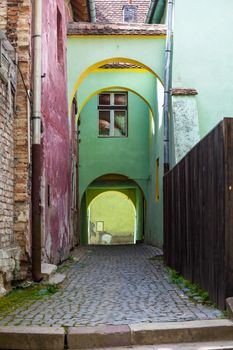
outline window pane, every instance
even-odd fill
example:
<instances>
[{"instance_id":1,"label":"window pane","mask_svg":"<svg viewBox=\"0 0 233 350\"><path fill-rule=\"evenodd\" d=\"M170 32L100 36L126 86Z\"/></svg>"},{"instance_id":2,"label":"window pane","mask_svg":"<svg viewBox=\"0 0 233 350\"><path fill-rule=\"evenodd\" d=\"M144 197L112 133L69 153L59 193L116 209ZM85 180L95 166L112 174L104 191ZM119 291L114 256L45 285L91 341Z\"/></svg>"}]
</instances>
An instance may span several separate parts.
<instances>
[{"instance_id":1,"label":"window pane","mask_svg":"<svg viewBox=\"0 0 233 350\"><path fill-rule=\"evenodd\" d=\"M124 94L116 93L118 94L114 94L114 105L127 105L127 103L126 94Z\"/></svg>"},{"instance_id":2,"label":"window pane","mask_svg":"<svg viewBox=\"0 0 233 350\"><path fill-rule=\"evenodd\" d=\"M115 111L114 114L114 136L127 136L127 121L126 112L124 111Z\"/></svg>"},{"instance_id":3,"label":"window pane","mask_svg":"<svg viewBox=\"0 0 233 350\"><path fill-rule=\"evenodd\" d=\"M99 97L99 105L110 105L110 94L100 94Z\"/></svg>"},{"instance_id":4,"label":"window pane","mask_svg":"<svg viewBox=\"0 0 233 350\"><path fill-rule=\"evenodd\" d=\"M110 111L99 111L99 135L102 136L109 136L110 134Z\"/></svg>"}]
</instances>

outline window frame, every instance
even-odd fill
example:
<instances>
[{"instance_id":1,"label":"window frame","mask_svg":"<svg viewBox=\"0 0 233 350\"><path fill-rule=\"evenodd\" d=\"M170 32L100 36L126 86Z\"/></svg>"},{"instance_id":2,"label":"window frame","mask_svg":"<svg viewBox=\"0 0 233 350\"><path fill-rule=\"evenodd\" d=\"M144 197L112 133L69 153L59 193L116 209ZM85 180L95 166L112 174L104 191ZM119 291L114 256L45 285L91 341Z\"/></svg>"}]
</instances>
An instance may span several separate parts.
<instances>
[{"instance_id":1,"label":"window frame","mask_svg":"<svg viewBox=\"0 0 233 350\"><path fill-rule=\"evenodd\" d=\"M128 93L124 91L108 91L98 94L98 107L97 105L98 113L98 138L128 138L128 132L129 134L128 125ZM124 111L125 113L126 129L126 134L124 135L114 135L115 115L116 110L117 111ZM100 132L99 124L100 118L100 111L106 111L110 113L110 124L109 135L101 135ZM126 105L115 105L114 102L114 98L116 94L121 94L126 96ZM100 105L100 96L104 94L109 95L110 95L110 104L108 105Z\"/></svg>"}]
</instances>

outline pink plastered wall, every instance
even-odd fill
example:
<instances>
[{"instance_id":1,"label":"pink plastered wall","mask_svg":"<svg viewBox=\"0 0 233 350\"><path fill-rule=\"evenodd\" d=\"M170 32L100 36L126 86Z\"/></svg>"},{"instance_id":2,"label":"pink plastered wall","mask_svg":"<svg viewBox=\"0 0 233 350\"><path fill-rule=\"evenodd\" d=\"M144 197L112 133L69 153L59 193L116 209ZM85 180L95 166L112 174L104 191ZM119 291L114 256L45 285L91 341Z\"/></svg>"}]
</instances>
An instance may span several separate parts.
<instances>
[{"instance_id":1,"label":"pink plastered wall","mask_svg":"<svg viewBox=\"0 0 233 350\"><path fill-rule=\"evenodd\" d=\"M72 151L74 142L72 142L72 125L69 126L67 92L66 55L67 10L65 7L65 1L61 0L47 0L43 2L43 26L42 49L42 141L43 156L42 166L42 242L43 260L52 263L57 263L66 258L69 254L70 249L74 243L74 230L71 229L71 208L72 204L71 181Z\"/></svg>"}]
</instances>

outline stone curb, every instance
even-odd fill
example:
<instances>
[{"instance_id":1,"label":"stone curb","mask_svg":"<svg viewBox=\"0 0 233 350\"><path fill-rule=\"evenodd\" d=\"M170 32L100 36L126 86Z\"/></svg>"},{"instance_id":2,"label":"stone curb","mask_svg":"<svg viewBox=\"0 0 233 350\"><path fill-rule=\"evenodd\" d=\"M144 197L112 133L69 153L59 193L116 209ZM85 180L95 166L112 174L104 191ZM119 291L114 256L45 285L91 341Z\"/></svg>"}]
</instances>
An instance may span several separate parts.
<instances>
[{"instance_id":1,"label":"stone curb","mask_svg":"<svg viewBox=\"0 0 233 350\"><path fill-rule=\"evenodd\" d=\"M131 345L149 345L158 344L190 342L202 342L224 340L233 340L233 322L229 320L225 319L221 319L217 320L210 320L178 322L155 323L147 324L138 324L130 325L131 333Z\"/></svg>"},{"instance_id":2,"label":"stone curb","mask_svg":"<svg viewBox=\"0 0 233 350\"><path fill-rule=\"evenodd\" d=\"M68 328L67 341L68 349L79 349L98 348L103 347L126 346L131 346L131 334L130 327L126 325L114 326L104 325L106 326L86 327L78 327Z\"/></svg>"},{"instance_id":3,"label":"stone curb","mask_svg":"<svg viewBox=\"0 0 233 350\"><path fill-rule=\"evenodd\" d=\"M0 327L0 349L15 350L63 350L65 342L65 330L60 327L17 327L11 327L8 326L4 327Z\"/></svg>"},{"instance_id":4,"label":"stone curb","mask_svg":"<svg viewBox=\"0 0 233 350\"><path fill-rule=\"evenodd\" d=\"M119 326L80 327L68 328L67 341L68 349L77 349L100 348L122 346L144 345L173 344L186 342L189 343L223 340L233 340L233 322L225 319L220 320L191 321L183 322L171 322L163 323L139 324Z\"/></svg>"},{"instance_id":5,"label":"stone curb","mask_svg":"<svg viewBox=\"0 0 233 350\"><path fill-rule=\"evenodd\" d=\"M139 345L150 345L188 343L215 341L226 341L233 340L233 321L225 319L217 320L194 321L180 322L171 322L161 323L122 325L107 325L92 327L68 327L67 332L61 327L0 327L0 349L15 350L63 350L64 348L73 349L85 349L96 348L119 347Z\"/></svg>"}]
</instances>

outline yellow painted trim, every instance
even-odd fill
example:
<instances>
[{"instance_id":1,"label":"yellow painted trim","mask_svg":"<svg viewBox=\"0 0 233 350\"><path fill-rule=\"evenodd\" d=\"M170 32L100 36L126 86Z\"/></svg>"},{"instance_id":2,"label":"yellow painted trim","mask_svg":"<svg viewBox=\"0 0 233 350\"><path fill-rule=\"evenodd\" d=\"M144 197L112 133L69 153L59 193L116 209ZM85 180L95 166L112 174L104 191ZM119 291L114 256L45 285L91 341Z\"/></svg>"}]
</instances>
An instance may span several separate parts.
<instances>
[{"instance_id":1,"label":"yellow painted trim","mask_svg":"<svg viewBox=\"0 0 233 350\"><path fill-rule=\"evenodd\" d=\"M97 90L88 96L84 102L82 104L79 109L79 111L76 117L76 122L77 122L80 116L82 110L88 101L94 96L100 93L107 91L115 90L120 91L129 91L135 94L141 98L148 106L153 118L154 118L154 113L152 108L149 102L140 94L136 91L132 89L120 86L111 86Z\"/></svg>"},{"instance_id":2,"label":"yellow painted trim","mask_svg":"<svg viewBox=\"0 0 233 350\"><path fill-rule=\"evenodd\" d=\"M116 72L118 73L122 71L122 72L143 73L149 72L144 68L118 68L120 69L116 68L98 68L94 71L92 72L97 73L110 72L108 73Z\"/></svg>"},{"instance_id":3,"label":"yellow painted trim","mask_svg":"<svg viewBox=\"0 0 233 350\"><path fill-rule=\"evenodd\" d=\"M83 81L90 73L94 71L101 66L110 63L118 62L129 63L142 66L144 68L148 71L152 73L161 83L163 86L163 83L161 79L151 68L144 64L136 60L128 58L122 57L114 57L97 62L88 67L85 71L82 72L80 76L76 82L71 95L71 99L69 105L69 114L70 116L72 106L72 102L77 90Z\"/></svg>"},{"instance_id":4,"label":"yellow painted trim","mask_svg":"<svg viewBox=\"0 0 233 350\"><path fill-rule=\"evenodd\" d=\"M67 38L69 39L82 38L103 38L112 39L113 37L117 38L121 38L125 39L130 38L134 38L136 37L142 39L166 39L166 35L136 35L138 34L132 35L121 34L116 35L112 34L113 35L95 35L71 34L67 34Z\"/></svg>"}]
</instances>

